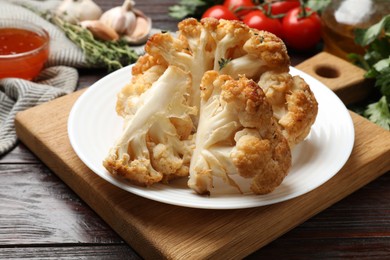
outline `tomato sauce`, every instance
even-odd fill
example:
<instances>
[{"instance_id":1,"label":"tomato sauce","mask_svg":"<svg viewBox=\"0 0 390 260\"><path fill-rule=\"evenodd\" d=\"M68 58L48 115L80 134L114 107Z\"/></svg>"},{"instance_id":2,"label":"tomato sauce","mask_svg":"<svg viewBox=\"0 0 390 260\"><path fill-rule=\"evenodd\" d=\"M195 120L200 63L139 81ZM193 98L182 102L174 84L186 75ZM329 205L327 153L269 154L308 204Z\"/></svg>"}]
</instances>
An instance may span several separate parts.
<instances>
[{"instance_id":1,"label":"tomato sauce","mask_svg":"<svg viewBox=\"0 0 390 260\"><path fill-rule=\"evenodd\" d=\"M50 37L46 34L41 34L29 30L18 28L0 28L0 78L9 77L15 77L27 79L29 80L37 76L43 67L48 57L49 53L48 41Z\"/></svg>"}]
</instances>

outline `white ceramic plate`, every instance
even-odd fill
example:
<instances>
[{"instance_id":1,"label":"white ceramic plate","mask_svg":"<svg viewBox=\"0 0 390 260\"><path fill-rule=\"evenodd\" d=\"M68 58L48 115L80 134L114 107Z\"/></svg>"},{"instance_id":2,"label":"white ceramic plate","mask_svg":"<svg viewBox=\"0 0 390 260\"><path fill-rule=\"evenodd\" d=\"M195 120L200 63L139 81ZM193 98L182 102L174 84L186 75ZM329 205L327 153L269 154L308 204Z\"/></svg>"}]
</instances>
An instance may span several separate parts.
<instances>
[{"instance_id":1,"label":"white ceramic plate","mask_svg":"<svg viewBox=\"0 0 390 260\"><path fill-rule=\"evenodd\" d=\"M132 193L153 200L174 205L197 208L218 209L232 209L256 207L281 202L299 196L316 188L334 176L342 167L350 156L354 142L354 130L352 120L346 108L336 95L319 81L295 68L291 68L291 74L302 76L310 86L316 97L319 104L319 110L317 118L308 137L293 149L293 165L288 175L277 189L268 195L255 195L251 194L245 195L238 194L218 195L209 197L198 195L186 186L186 179L174 181L168 185L162 184L156 184L148 188L138 187L112 177L101 164L116 139L120 135L122 127L122 120L115 112L116 95L124 85L130 81L131 73L131 66L127 66L105 77L94 84L77 100L72 109L68 121L68 133L72 147L80 158L93 172L114 185Z\"/></svg>"}]
</instances>

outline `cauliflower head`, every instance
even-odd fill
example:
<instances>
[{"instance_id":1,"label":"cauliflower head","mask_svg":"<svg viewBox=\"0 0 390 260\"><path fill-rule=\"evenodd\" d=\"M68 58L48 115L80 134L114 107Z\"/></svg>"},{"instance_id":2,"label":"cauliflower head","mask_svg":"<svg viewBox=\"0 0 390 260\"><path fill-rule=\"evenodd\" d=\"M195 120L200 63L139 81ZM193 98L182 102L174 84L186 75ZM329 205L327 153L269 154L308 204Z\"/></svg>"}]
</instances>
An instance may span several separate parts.
<instances>
[{"instance_id":1,"label":"cauliflower head","mask_svg":"<svg viewBox=\"0 0 390 260\"><path fill-rule=\"evenodd\" d=\"M268 102L262 89L253 81L241 76L237 81L227 75L220 75L213 70L205 73L201 83L201 102L199 114L199 122L195 139L195 149L190 164L189 187L201 194L207 194L214 189L214 180L218 178L235 187L242 192L249 190L256 194L265 194L274 190L282 181L287 174L291 164L291 152L287 141L282 134L273 115L272 108ZM239 180L240 178L248 181Z\"/></svg>"},{"instance_id":2,"label":"cauliflower head","mask_svg":"<svg viewBox=\"0 0 390 260\"><path fill-rule=\"evenodd\" d=\"M149 186L155 183L189 175L188 185L198 193L207 195L219 181L242 192L250 191L256 194L269 193L279 185L287 174L291 164L291 147L306 137L315 118L317 106L313 93L304 81L289 74L290 59L283 41L271 33L250 28L241 22L206 18L200 21L191 18L180 21L176 35L166 32L153 35L148 41L145 47L145 54L133 65L131 82L122 88L118 96L116 108L117 113L124 118L125 124L122 135L113 146L103 164L110 173L124 178L137 185Z\"/></svg>"}]
</instances>

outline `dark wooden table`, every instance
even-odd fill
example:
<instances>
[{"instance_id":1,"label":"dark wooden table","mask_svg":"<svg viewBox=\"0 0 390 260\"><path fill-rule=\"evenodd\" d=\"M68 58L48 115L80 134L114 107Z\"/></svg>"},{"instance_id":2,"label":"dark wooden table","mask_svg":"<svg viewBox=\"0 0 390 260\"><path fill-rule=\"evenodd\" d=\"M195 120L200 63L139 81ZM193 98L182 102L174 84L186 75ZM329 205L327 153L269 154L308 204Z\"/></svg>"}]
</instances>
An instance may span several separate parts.
<instances>
[{"instance_id":1,"label":"dark wooden table","mask_svg":"<svg viewBox=\"0 0 390 260\"><path fill-rule=\"evenodd\" d=\"M78 259L82 258L111 259L140 259L139 255L116 234L113 230L49 169L26 148L23 144L19 143L11 152L0 158L0 259L13 258L44 258L48 257ZM247 258L251 259L318 259L343 258L390 259L390 175L386 174L292 230ZM137 7L153 18L154 27L175 31L177 22L167 15L168 7L177 2L172 0L137 1ZM80 70L79 88L87 87L106 74L105 70ZM121 0L109 1L98 0L97 3L104 9L121 4ZM291 54L292 64L296 64L305 57Z\"/></svg>"}]
</instances>

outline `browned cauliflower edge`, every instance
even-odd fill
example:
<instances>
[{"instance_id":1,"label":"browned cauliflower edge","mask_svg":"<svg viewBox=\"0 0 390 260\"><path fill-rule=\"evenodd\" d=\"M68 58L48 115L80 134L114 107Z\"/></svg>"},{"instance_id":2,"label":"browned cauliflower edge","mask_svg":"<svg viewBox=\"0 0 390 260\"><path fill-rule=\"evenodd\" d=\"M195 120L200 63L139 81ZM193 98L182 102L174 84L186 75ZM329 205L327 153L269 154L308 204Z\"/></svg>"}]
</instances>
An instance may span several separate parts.
<instances>
[{"instance_id":1,"label":"browned cauliflower edge","mask_svg":"<svg viewBox=\"0 0 390 260\"><path fill-rule=\"evenodd\" d=\"M304 140L310 131L311 127L315 120L318 112L318 104L313 93L307 83L299 76L292 76L288 73L265 72L261 76L260 80L258 84L264 91L266 93L267 99L273 107L274 115L282 129L283 134L287 139L291 147L292 147Z\"/></svg>"},{"instance_id":2,"label":"browned cauliflower edge","mask_svg":"<svg viewBox=\"0 0 390 260\"><path fill-rule=\"evenodd\" d=\"M201 194L209 194L214 188L214 180L219 177L225 182L236 187L240 191L249 190L245 187L240 187L240 183L236 181L238 176L249 180L250 190L256 194L265 194L272 191L281 184L291 166L291 152L287 141L283 136L273 115L272 108L268 102L264 93L254 81L240 75L238 81L227 75L220 75L215 71L208 71L203 78L201 86L201 99L199 123L195 139L195 148L190 165L189 187Z\"/></svg>"},{"instance_id":3,"label":"browned cauliflower edge","mask_svg":"<svg viewBox=\"0 0 390 260\"><path fill-rule=\"evenodd\" d=\"M132 69L132 79L118 94L116 110L118 114L124 118L125 124L123 134L116 142L103 163L107 170L114 175L123 177L136 185L149 186L157 182L165 182L178 177L189 176L189 186L201 194L207 194L214 189L214 179L222 180L229 185L242 192L248 190L256 194L265 194L274 190L286 176L291 165L291 148L307 136L317 115L318 105L310 88L301 77L292 77L289 73L290 60L283 41L271 33L252 29L238 21L217 20L212 18L205 18L200 21L190 18L179 22L177 36L166 32L153 35L148 41L145 47L145 55L139 58ZM219 102L219 107L211 108ZM205 117L210 120L205 124ZM206 132L211 136L204 136Z\"/></svg>"}]
</instances>

